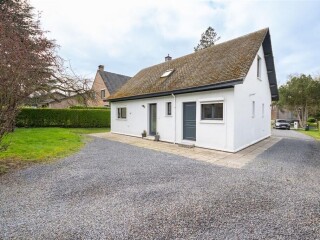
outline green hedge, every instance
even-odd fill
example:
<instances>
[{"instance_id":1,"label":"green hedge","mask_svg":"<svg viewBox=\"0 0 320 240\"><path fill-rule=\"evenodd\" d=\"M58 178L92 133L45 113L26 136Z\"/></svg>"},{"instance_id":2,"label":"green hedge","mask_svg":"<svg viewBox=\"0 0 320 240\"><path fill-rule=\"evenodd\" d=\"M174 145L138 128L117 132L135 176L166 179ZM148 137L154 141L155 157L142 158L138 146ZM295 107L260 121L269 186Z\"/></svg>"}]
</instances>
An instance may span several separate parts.
<instances>
[{"instance_id":1,"label":"green hedge","mask_svg":"<svg viewBox=\"0 0 320 240\"><path fill-rule=\"evenodd\" d=\"M16 126L21 127L66 127L83 128L106 127L110 127L110 109L101 109L97 110L91 109L90 110L86 109L36 109L26 108L21 110L16 120Z\"/></svg>"},{"instance_id":2,"label":"green hedge","mask_svg":"<svg viewBox=\"0 0 320 240\"><path fill-rule=\"evenodd\" d=\"M105 107L92 107L78 106L71 106L68 108L73 109L88 109L92 110L93 109L103 109L104 110L109 109L111 108Z\"/></svg>"},{"instance_id":3,"label":"green hedge","mask_svg":"<svg viewBox=\"0 0 320 240\"><path fill-rule=\"evenodd\" d=\"M309 117L307 121L309 123L315 123L318 121L313 117Z\"/></svg>"}]
</instances>

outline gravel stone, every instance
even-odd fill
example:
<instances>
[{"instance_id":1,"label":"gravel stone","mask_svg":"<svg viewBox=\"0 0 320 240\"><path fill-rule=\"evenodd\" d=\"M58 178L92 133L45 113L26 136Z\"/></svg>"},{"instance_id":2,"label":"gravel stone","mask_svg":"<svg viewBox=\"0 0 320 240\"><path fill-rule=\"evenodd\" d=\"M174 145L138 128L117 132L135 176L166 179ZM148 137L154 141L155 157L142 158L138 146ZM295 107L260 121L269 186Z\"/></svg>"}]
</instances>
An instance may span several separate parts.
<instances>
[{"instance_id":1,"label":"gravel stone","mask_svg":"<svg viewBox=\"0 0 320 240\"><path fill-rule=\"evenodd\" d=\"M283 139L241 169L226 168L166 153L154 151L103 139L94 138L77 154L53 163L35 165L29 168L0 176L0 239L320 239L320 142L295 139Z\"/></svg>"}]
</instances>

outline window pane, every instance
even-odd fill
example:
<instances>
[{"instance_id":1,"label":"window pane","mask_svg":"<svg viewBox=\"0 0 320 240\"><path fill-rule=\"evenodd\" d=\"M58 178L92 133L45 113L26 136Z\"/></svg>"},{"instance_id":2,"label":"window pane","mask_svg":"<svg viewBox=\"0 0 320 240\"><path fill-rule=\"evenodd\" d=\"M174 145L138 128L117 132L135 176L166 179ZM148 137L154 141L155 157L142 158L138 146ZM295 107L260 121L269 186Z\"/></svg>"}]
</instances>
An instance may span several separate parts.
<instances>
[{"instance_id":1,"label":"window pane","mask_svg":"<svg viewBox=\"0 0 320 240\"><path fill-rule=\"evenodd\" d=\"M202 107L202 119L212 119L213 117L213 104L203 104Z\"/></svg>"},{"instance_id":2,"label":"window pane","mask_svg":"<svg viewBox=\"0 0 320 240\"><path fill-rule=\"evenodd\" d=\"M252 118L256 117L255 116L255 101L252 101Z\"/></svg>"},{"instance_id":3,"label":"window pane","mask_svg":"<svg viewBox=\"0 0 320 240\"><path fill-rule=\"evenodd\" d=\"M118 110L118 118L121 118L121 108L116 109Z\"/></svg>"},{"instance_id":4,"label":"window pane","mask_svg":"<svg viewBox=\"0 0 320 240\"><path fill-rule=\"evenodd\" d=\"M204 120L223 120L223 103L217 103L213 104L202 104L201 107L201 111L202 111L201 115L201 119Z\"/></svg>"},{"instance_id":5,"label":"window pane","mask_svg":"<svg viewBox=\"0 0 320 240\"><path fill-rule=\"evenodd\" d=\"M167 105L167 115L171 115L171 102L168 102Z\"/></svg>"},{"instance_id":6,"label":"window pane","mask_svg":"<svg viewBox=\"0 0 320 240\"><path fill-rule=\"evenodd\" d=\"M218 120L222 120L223 118L223 103L216 103L218 104L214 104L214 119Z\"/></svg>"},{"instance_id":7,"label":"window pane","mask_svg":"<svg viewBox=\"0 0 320 240\"><path fill-rule=\"evenodd\" d=\"M257 62L257 77L261 77L261 59L258 55Z\"/></svg>"},{"instance_id":8,"label":"window pane","mask_svg":"<svg viewBox=\"0 0 320 240\"><path fill-rule=\"evenodd\" d=\"M105 96L105 90L101 90L101 98L104 98Z\"/></svg>"},{"instance_id":9,"label":"window pane","mask_svg":"<svg viewBox=\"0 0 320 240\"><path fill-rule=\"evenodd\" d=\"M122 118L126 118L126 108L122 108L121 118L122 116Z\"/></svg>"}]
</instances>

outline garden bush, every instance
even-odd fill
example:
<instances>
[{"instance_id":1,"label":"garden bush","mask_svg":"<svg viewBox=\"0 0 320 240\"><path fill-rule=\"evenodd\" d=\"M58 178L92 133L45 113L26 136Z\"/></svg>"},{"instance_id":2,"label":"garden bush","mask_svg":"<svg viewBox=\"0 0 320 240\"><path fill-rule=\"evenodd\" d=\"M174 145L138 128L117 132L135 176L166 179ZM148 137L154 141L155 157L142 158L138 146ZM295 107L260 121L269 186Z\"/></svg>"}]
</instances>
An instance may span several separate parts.
<instances>
[{"instance_id":1,"label":"garden bush","mask_svg":"<svg viewBox=\"0 0 320 240\"><path fill-rule=\"evenodd\" d=\"M307 122L312 123L316 123L316 119L313 117L309 117L307 121Z\"/></svg>"},{"instance_id":2,"label":"garden bush","mask_svg":"<svg viewBox=\"0 0 320 240\"><path fill-rule=\"evenodd\" d=\"M41 109L23 108L19 114L16 120L16 127L62 127L79 128L110 127L110 109Z\"/></svg>"}]
</instances>

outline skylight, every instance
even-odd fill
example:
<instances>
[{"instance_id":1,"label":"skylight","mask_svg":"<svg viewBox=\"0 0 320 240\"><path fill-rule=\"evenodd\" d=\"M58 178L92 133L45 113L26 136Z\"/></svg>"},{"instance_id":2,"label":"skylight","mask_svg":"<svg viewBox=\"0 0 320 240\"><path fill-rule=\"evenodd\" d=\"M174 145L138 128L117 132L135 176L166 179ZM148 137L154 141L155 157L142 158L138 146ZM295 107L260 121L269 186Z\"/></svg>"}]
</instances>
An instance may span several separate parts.
<instances>
[{"instance_id":1,"label":"skylight","mask_svg":"<svg viewBox=\"0 0 320 240\"><path fill-rule=\"evenodd\" d=\"M163 77L168 77L174 70L175 69L170 69L166 71L161 75L161 79Z\"/></svg>"}]
</instances>

